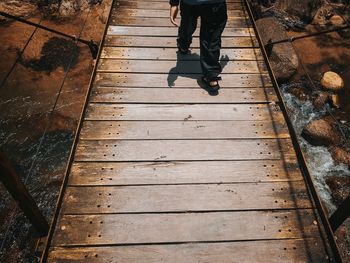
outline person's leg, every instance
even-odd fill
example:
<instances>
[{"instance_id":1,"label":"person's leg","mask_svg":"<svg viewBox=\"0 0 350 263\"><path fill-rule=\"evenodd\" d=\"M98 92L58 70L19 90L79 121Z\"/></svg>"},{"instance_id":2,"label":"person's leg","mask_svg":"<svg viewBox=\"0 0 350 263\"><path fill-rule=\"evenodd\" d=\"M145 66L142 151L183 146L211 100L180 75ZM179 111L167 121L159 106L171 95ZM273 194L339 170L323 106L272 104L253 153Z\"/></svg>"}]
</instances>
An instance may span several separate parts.
<instances>
[{"instance_id":1,"label":"person's leg","mask_svg":"<svg viewBox=\"0 0 350 263\"><path fill-rule=\"evenodd\" d=\"M202 70L204 77L208 80L216 79L221 72L221 66L219 61L220 57L221 41L221 36L224 29L226 25L227 19L227 11L226 2L215 4L202 5L200 9L201 22L200 41L200 57Z\"/></svg>"},{"instance_id":2,"label":"person's leg","mask_svg":"<svg viewBox=\"0 0 350 263\"><path fill-rule=\"evenodd\" d=\"M178 34L177 44L180 50L188 50L192 42L192 36L195 30L196 30L197 24L198 15L195 6L193 6L186 4L182 1L180 5L180 9L181 21L179 29Z\"/></svg>"}]
</instances>

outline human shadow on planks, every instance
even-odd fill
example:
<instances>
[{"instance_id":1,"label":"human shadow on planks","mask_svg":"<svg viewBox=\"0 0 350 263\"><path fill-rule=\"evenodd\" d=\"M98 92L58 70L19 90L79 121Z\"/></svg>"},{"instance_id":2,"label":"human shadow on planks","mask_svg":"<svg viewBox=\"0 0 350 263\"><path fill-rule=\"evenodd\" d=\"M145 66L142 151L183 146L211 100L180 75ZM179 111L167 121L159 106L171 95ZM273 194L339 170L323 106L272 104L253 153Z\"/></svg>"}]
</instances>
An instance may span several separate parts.
<instances>
[{"instance_id":1,"label":"human shadow on planks","mask_svg":"<svg viewBox=\"0 0 350 263\"><path fill-rule=\"evenodd\" d=\"M170 69L167 79L169 89L176 85L175 83L178 77L184 77L193 79L197 80L199 87L207 91L209 95L213 96L218 95L218 92L214 93L207 89L206 85L201 80L202 76L202 72L200 64L200 56L196 53L192 53L192 51L188 54L184 55L177 51L177 57L176 66ZM226 65L227 65L230 59L227 55L223 56L223 54L220 59L220 63L223 70Z\"/></svg>"}]
</instances>

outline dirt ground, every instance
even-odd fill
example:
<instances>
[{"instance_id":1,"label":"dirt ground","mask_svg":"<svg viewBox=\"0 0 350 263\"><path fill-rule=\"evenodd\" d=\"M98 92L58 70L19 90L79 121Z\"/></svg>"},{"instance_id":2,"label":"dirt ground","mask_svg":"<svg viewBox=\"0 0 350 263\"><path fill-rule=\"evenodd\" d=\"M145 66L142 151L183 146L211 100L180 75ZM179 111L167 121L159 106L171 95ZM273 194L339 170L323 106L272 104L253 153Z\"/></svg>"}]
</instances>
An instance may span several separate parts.
<instances>
[{"instance_id":1,"label":"dirt ground","mask_svg":"<svg viewBox=\"0 0 350 263\"><path fill-rule=\"evenodd\" d=\"M50 221L54 210L71 148L84 102L94 64L89 48L85 45L46 31L17 22L11 21L3 21L0 25L0 33L2 37L0 52L0 148L12 162L18 174L20 175L46 217ZM35 232L15 204L1 184L0 189L1 202L0 207L0 262L37 262L38 260L34 253L36 239ZM91 1L86 5L74 10L74 16L64 16L49 9L44 12L42 6L38 6L29 13L25 13L25 18L65 33L100 43L107 18L111 0ZM18 11L13 9L7 11Z\"/></svg>"}]
</instances>

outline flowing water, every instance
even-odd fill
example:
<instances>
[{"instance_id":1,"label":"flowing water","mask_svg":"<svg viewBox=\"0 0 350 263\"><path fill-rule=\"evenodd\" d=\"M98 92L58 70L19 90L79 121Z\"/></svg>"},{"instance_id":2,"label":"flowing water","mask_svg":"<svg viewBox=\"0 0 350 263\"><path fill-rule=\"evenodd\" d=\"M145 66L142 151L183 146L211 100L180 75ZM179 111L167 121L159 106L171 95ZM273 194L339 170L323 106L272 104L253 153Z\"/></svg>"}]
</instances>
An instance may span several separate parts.
<instances>
[{"instance_id":1,"label":"flowing water","mask_svg":"<svg viewBox=\"0 0 350 263\"><path fill-rule=\"evenodd\" d=\"M320 109L315 109L313 105L310 101L301 101L292 94L288 93L288 89L294 86L299 86L303 84L299 83L294 83L281 86L283 98L289 111L289 115L292 121L294 128L298 135L299 142L304 152L309 170L314 180L314 182L318 190L320 196L326 205L329 213L332 213L336 208L332 201L331 192L326 183L326 178L333 175L344 176L350 176L350 169L345 165L337 165L335 164L327 147L319 146L314 146L307 142L301 135L304 126L312 120L317 119L327 114L326 108Z\"/></svg>"}]
</instances>

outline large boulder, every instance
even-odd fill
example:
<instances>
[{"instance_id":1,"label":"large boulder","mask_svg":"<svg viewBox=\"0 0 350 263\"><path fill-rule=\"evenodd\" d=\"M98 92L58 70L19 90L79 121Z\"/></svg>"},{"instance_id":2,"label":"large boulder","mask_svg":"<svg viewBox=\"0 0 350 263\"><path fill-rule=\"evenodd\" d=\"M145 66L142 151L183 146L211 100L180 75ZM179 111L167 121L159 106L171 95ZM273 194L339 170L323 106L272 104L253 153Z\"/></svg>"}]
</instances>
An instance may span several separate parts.
<instances>
[{"instance_id":1,"label":"large boulder","mask_svg":"<svg viewBox=\"0 0 350 263\"><path fill-rule=\"evenodd\" d=\"M298 17L306 22L311 22L314 17L317 11L321 6L323 1L319 0L277 0L274 6L277 8L282 10L290 14Z\"/></svg>"},{"instance_id":2,"label":"large boulder","mask_svg":"<svg viewBox=\"0 0 350 263\"><path fill-rule=\"evenodd\" d=\"M329 20L332 25L336 27L340 27L345 25L345 21L344 20L341 16L337 15L333 15Z\"/></svg>"},{"instance_id":3,"label":"large boulder","mask_svg":"<svg viewBox=\"0 0 350 263\"><path fill-rule=\"evenodd\" d=\"M341 204L348 196L350 193L350 177L346 176L340 176L334 175L336 176L331 176L326 178L326 182L330 189L332 194L332 197L334 201L337 206Z\"/></svg>"},{"instance_id":4,"label":"large boulder","mask_svg":"<svg viewBox=\"0 0 350 263\"><path fill-rule=\"evenodd\" d=\"M329 91L337 92L341 91L344 87L344 82L342 78L336 73L331 71L325 72L321 80L321 84L323 88Z\"/></svg>"},{"instance_id":5,"label":"large boulder","mask_svg":"<svg viewBox=\"0 0 350 263\"><path fill-rule=\"evenodd\" d=\"M333 159L336 164L345 164L349 166L350 166L350 152L340 147L334 147L331 152L332 156Z\"/></svg>"},{"instance_id":6,"label":"large boulder","mask_svg":"<svg viewBox=\"0 0 350 263\"><path fill-rule=\"evenodd\" d=\"M18 0L1 0L0 3L0 11L2 11L18 17L27 18L28 18L35 14L37 8L35 4L30 1ZM7 19L1 16L0 17L0 21L7 21Z\"/></svg>"},{"instance_id":7,"label":"large boulder","mask_svg":"<svg viewBox=\"0 0 350 263\"><path fill-rule=\"evenodd\" d=\"M279 82L283 82L289 80L296 72L299 64L298 57L291 43L286 42L286 43L274 44L271 52L269 57L272 68L276 77ZM288 38L287 34L283 26L279 23L277 19L272 17L263 18L256 21L256 24L263 42L266 45L269 41L273 42Z\"/></svg>"},{"instance_id":8,"label":"large boulder","mask_svg":"<svg viewBox=\"0 0 350 263\"><path fill-rule=\"evenodd\" d=\"M325 119L317 119L319 120L314 120L307 124L304 128L302 132L302 136L310 143L313 145L318 146L328 146L336 144L339 144L341 141L341 135L339 131L337 129L335 123L333 123Z\"/></svg>"}]
</instances>

